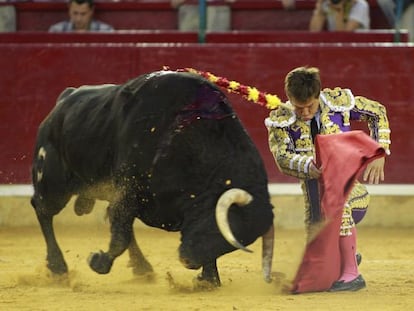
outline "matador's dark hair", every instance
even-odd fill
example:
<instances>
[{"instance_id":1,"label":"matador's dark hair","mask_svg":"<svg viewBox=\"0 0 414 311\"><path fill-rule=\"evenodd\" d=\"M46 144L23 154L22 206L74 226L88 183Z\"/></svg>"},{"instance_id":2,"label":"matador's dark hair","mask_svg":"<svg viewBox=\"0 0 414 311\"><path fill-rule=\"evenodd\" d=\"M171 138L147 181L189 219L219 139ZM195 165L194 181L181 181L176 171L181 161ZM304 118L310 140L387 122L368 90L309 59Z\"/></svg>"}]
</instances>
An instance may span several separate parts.
<instances>
[{"instance_id":1,"label":"matador's dark hair","mask_svg":"<svg viewBox=\"0 0 414 311\"><path fill-rule=\"evenodd\" d=\"M293 98L300 102L306 102L307 100L319 97L320 92L321 88L321 83L319 69L315 67L299 67L294 69L288 73L285 79L285 90L286 94L289 98Z\"/></svg>"}]
</instances>

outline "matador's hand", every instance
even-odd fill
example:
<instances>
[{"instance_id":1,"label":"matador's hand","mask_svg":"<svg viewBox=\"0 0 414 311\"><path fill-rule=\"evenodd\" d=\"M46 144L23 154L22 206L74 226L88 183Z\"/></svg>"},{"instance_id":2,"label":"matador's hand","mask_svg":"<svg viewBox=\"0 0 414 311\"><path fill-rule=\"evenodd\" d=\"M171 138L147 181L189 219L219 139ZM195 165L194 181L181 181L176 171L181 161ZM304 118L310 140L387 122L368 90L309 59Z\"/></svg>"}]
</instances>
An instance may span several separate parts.
<instances>
[{"instance_id":1,"label":"matador's hand","mask_svg":"<svg viewBox=\"0 0 414 311\"><path fill-rule=\"evenodd\" d=\"M314 162L311 162L309 166L309 177L312 179L317 179L321 176L322 172L322 167L318 168L318 166L317 168Z\"/></svg>"},{"instance_id":2,"label":"matador's hand","mask_svg":"<svg viewBox=\"0 0 414 311\"><path fill-rule=\"evenodd\" d=\"M384 180L384 171L385 157L381 157L373 161L367 165L367 167L364 172L363 176L363 180L369 182L369 184L378 184L379 182Z\"/></svg>"}]
</instances>

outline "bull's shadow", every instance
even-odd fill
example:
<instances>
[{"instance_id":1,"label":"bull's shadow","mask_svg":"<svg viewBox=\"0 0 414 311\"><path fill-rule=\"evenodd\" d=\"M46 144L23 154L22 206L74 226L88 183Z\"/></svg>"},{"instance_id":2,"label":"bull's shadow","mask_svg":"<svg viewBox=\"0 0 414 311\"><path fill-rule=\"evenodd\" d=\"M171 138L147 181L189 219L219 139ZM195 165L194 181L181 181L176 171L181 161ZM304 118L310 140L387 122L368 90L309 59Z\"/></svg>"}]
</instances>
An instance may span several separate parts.
<instances>
[{"instance_id":1,"label":"bull's shadow","mask_svg":"<svg viewBox=\"0 0 414 311\"><path fill-rule=\"evenodd\" d=\"M89 266L98 273L108 273L115 259L128 249L133 272L138 275L153 271L151 264L146 260L136 241L133 230L134 219L138 218L148 225L166 230L181 232L180 261L189 269L202 269L198 279L216 286L221 285L215 259L238 248L245 249L259 237L264 237L263 260L264 277L269 282L273 249L273 214L267 186L268 180L261 157L223 92L215 85L196 74L179 72L161 71L139 76L121 85L86 86L66 89L59 97L55 107L40 125L35 148L32 171L34 194L31 200L47 244L47 266L55 274L65 274L68 268L56 240L53 227L53 217L63 209L73 195L78 195L75 204L75 212L80 215L92 212L96 198L109 201L108 213L111 226L111 238L108 251L93 253L89 259Z\"/></svg>"}]
</instances>

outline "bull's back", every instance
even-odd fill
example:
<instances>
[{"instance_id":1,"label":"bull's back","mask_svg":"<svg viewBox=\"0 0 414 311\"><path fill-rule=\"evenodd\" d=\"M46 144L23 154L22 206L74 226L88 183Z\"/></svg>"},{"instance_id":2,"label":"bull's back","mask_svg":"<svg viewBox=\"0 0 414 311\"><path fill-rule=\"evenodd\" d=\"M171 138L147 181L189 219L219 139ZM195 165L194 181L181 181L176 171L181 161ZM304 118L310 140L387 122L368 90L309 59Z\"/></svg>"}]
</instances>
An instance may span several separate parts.
<instances>
[{"instance_id":1,"label":"bull's back","mask_svg":"<svg viewBox=\"0 0 414 311\"><path fill-rule=\"evenodd\" d=\"M108 177L113 172L126 163L142 161L142 165L147 166L151 164L151 158L155 156L159 141L165 138L165 133L172 129L175 118L195 95L201 84L207 83L202 79L192 74L161 71L149 74L142 75L121 85L82 86L78 88L68 88L61 93L54 108L42 123L39 129L36 153L38 153L41 147L47 145L54 149L58 152L61 159L76 175L95 180ZM131 159L141 154L141 159ZM143 151L136 153L135 147Z\"/></svg>"},{"instance_id":2,"label":"bull's back","mask_svg":"<svg viewBox=\"0 0 414 311\"><path fill-rule=\"evenodd\" d=\"M179 132L188 128L198 119L219 119L234 114L222 92L208 81L194 74L161 71L140 76L121 85L82 86L76 89L68 88L59 96L56 106L42 124L39 133L37 152L42 145L49 145L53 147L72 174L92 183L96 181L111 178L114 173L135 175L147 172L158 156L168 151L170 143ZM136 169L132 170L128 167L133 165Z\"/></svg>"},{"instance_id":3,"label":"bull's back","mask_svg":"<svg viewBox=\"0 0 414 311\"><path fill-rule=\"evenodd\" d=\"M170 143L197 120L210 118L217 119L234 113L228 104L223 93L218 88L199 76L187 73L167 72L162 71L147 75L142 78L132 80L125 84L120 92L123 96L122 107L117 107L118 119L122 120L122 124L119 124L117 142L123 142L117 145L122 162L127 163L137 162L145 169L152 165L158 156L169 149Z\"/></svg>"}]
</instances>

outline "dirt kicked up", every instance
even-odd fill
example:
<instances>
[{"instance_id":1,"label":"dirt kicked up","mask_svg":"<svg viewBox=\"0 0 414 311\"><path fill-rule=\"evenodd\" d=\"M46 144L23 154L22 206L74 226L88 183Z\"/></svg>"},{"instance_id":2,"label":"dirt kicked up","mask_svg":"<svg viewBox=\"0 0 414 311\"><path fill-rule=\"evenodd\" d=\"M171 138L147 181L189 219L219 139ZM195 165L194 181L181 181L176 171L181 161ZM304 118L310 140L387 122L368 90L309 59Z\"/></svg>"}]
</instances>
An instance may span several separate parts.
<instances>
[{"instance_id":1,"label":"dirt kicked up","mask_svg":"<svg viewBox=\"0 0 414 311\"><path fill-rule=\"evenodd\" d=\"M139 278L134 276L128 266L128 254L124 254L116 261L109 275L98 275L89 268L86 261L89 253L106 248L109 240L109 228L101 224L91 226L56 226L57 236L70 270L67 275L57 277L50 274L45 265L46 250L40 230L37 226L17 227L0 227L0 310L230 310L386 310L411 310L414 306L414 228L404 229L376 228L363 227L359 229L358 249L363 257L360 270L367 282L367 288L356 292L329 293L289 294L285 290L295 273L303 252L304 234L301 230L276 229L276 238L273 268L273 283L268 284L263 281L261 274L261 240L251 246L253 254L237 251L222 257L217 261L222 281L222 287L214 290L194 290L192 281L199 271L186 270L178 260L177 251L180 235L142 226L135 228L138 241L144 253L153 266L156 273Z\"/></svg>"}]
</instances>

